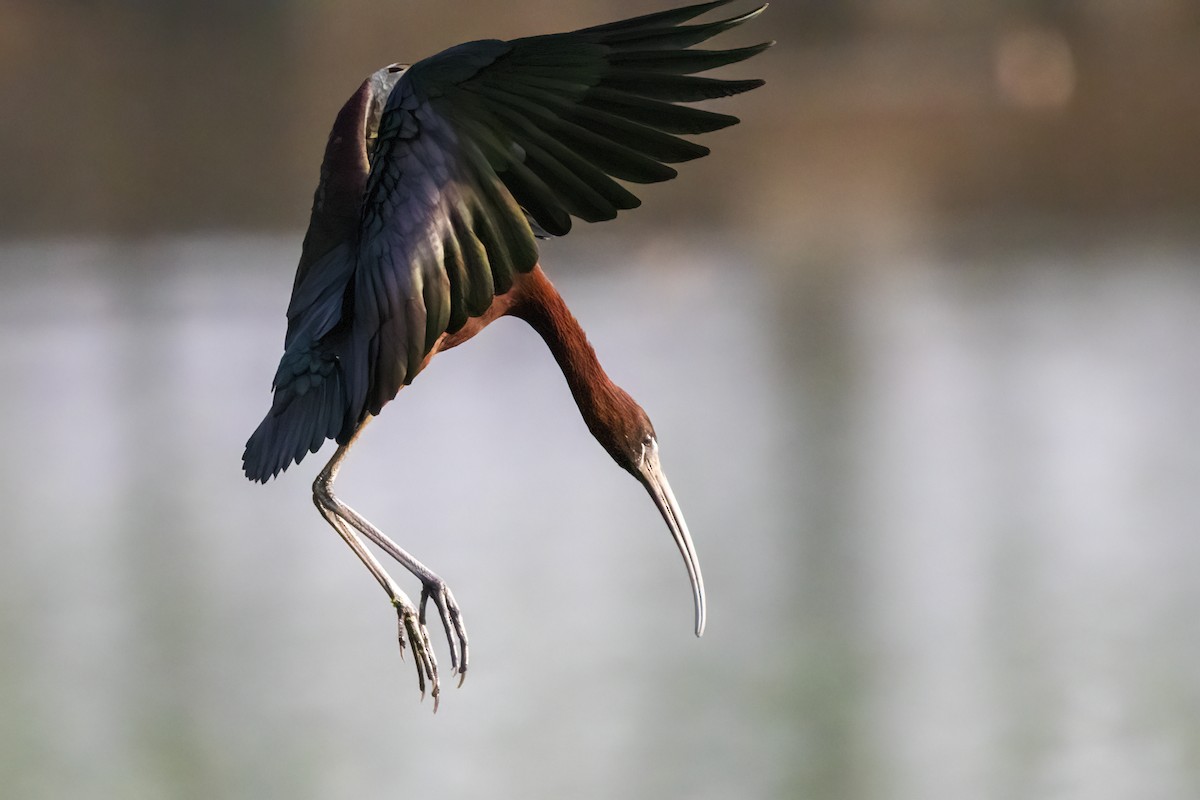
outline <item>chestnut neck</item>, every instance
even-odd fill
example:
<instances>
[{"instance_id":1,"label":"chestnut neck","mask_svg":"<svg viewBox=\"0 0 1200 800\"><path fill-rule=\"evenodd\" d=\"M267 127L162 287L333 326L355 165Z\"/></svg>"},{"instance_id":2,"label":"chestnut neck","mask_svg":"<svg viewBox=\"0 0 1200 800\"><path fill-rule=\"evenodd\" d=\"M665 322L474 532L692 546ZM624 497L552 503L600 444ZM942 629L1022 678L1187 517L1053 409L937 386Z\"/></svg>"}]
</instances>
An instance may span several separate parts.
<instances>
[{"instance_id":1,"label":"chestnut neck","mask_svg":"<svg viewBox=\"0 0 1200 800\"><path fill-rule=\"evenodd\" d=\"M612 382L600 364L585 333L561 296L538 265L520 282L520 297L507 312L524 320L540 334L557 361L583 417L594 436L611 452L621 437L619 427L622 421L630 417L632 400L622 389Z\"/></svg>"}]
</instances>

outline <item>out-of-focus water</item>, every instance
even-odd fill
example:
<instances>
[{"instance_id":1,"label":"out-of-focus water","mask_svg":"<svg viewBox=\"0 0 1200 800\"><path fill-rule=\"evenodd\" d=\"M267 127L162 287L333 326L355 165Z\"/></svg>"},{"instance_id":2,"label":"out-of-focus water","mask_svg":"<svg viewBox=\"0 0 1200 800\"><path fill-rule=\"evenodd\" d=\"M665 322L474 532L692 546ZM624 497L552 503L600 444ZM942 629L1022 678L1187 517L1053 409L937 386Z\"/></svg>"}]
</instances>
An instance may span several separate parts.
<instances>
[{"instance_id":1,"label":"out-of-focus water","mask_svg":"<svg viewBox=\"0 0 1200 800\"><path fill-rule=\"evenodd\" d=\"M465 347L442 356L367 431L338 480L342 496L446 578L464 609L474 659L463 690L447 689L438 716L418 703L414 668L396 655L393 612L376 584L310 505L309 485L328 450L263 488L239 476L240 448L267 408L297 247L293 240L213 239L130 244L13 244L0 249L0 418L5 425L0 491L6 518L0 569L0 787L12 798L294 797L796 798L930 800L973 798L1181 799L1200 796L1200 279L1195 250L1137 248L988 259L938 253L756 269L740 251L685 252L663 247L546 260L613 377L645 405L659 433L665 466L696 538L710 596L709 630L695 640L685 571L649 498L590 438L544 345L518 321L501 321Z\"/></svg>"}]
</instances>

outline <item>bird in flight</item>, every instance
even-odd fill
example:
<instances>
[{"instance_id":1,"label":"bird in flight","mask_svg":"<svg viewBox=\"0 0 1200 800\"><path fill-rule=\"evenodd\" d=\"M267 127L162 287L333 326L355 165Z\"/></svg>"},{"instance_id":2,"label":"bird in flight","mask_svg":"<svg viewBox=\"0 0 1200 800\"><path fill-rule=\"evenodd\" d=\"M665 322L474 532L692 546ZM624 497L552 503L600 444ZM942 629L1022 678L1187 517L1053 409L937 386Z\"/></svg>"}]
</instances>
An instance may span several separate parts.
<instances>
[{"instance_id":1,"label":"bird in flight","mask_svg":"<svg viewBox=\"0 0 1200 800\"><path fill-rule=\"evenodd\" d=\"M617 464L643 483L663 517L685 562L692 587L697 637L706 624L703 582L692 539L660 462L656 434L644 409L607 377L579 324L540 267L537 239L567 235L575 218L598 223L641 203L622 183L655 183L677 177L672 164L707 156L709 149L679 136L707 133L736 124L737 117L679 104L730 96L759 87L763 81L698 77L694 74L750 58L774 43L716 51L692 47L760 15L766 6L720 21L685 24L731 0L717 0L560 34L464 43L409 66L394 64L372 74L339 111L329 137L289 304L283 357L274 376L272 407L246 445L242 461L247 478L264 483L334 438L339 446L313 483L314 505L386 590L398 615L400 648L412 647L422 698L428 682L436 711L440 691L438 668L426 625L426 606L432 600L448 639L451 669L461 684L468 668L468 643L461 612L447 583L333 494L333 484L341 463L370 420L439 353L465 342L501 315L521 318L540 334L558 363L590 431ZM418 609L363 541L371 542L413 574L422 585Z\"/></svg>"}]
</instances>

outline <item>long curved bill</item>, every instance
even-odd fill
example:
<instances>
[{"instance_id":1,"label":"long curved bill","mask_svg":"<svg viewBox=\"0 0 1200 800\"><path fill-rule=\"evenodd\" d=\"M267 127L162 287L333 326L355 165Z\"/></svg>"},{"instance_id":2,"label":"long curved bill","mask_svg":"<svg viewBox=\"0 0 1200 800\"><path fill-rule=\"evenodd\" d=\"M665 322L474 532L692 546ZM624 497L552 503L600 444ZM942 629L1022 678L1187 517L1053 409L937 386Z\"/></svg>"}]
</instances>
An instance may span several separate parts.
<instances>
[{"instance_id":1,"label":"long curved bill","mask_svg":"<svg viewBox=\"0 0 1200 800\"><path fill-rule=\"evenodd\" d=\"M705 627L706 605L703 580L695 548L680 508L661 466L656 444L646 450L638 470L638 477L647 489L667 524L677 547L685 562L692 588L695 607L695 633L697 637L702 635Z\"/></svg>"}]
</instances>

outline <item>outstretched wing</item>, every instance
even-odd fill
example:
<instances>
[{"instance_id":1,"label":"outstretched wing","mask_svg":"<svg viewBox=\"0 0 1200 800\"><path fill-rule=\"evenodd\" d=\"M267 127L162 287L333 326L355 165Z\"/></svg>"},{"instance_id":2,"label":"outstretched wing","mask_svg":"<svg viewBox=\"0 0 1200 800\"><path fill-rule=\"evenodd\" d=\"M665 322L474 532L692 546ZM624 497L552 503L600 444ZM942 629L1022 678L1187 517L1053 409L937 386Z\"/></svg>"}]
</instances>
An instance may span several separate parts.
<instances>
[{"instance_id":1,"label":"outstretched wing","mask_svg":"<svg viewBox=\"0 0 1200 800\"><path fill-rule=\"evenodd\" d=\"M537 262L536 236L567 234L573 217L589 221L607 220L641 203L618 181L652 183L676 177L671 164L707 155L708 149L678 136L713 131L739 122L736 117L678 104L738 94L763 84L758 80L725 80L697 77L693 74L749 58L771 44L712 52L689 48L760 14L765 7L715 23L683 24L731 0L719 0L576 31L509 41L488 40L464 44L417 63L398 78L393 67L375 73L343 109L331 139L291 303L284 354L275 377L273 407L248 442L243 459L247 477L265 482L333 437L344 444L367 413L375 414L415 377L440 336L480 314ZM362 206L355 229L354 203L359 196Z\"/></svg>"},{"instance_id":2,"label":"outstretched wing","mask_svg":"<svg viewBox=\"0 0 1200 800\"><path fill-rule=\"evenodd\" d=\"M676 104L737 94L760 86L763 81L696 78L694 73L750 58L771 44L720 51L688 49L759 14L766 6L728 20L690 25L681 24L730 1L720 0L571 32L508 41L486 40L460 45L411 66L392 91L384 108L364 200L358 256L353 280L353 345L342 355L350 407L357 417L376 412L416 375L438 338L484 312L497 294L507 292L516 274L531 270L537 262L535 234L566 235L573 216L590 222L611 219L621 210L639 206L638 198L614 179L635 183L663 182L678 174L669 164L702 157L709 149L676 135L703 133L736 124L738 118Z\"/></svg>"}]
</instances>

